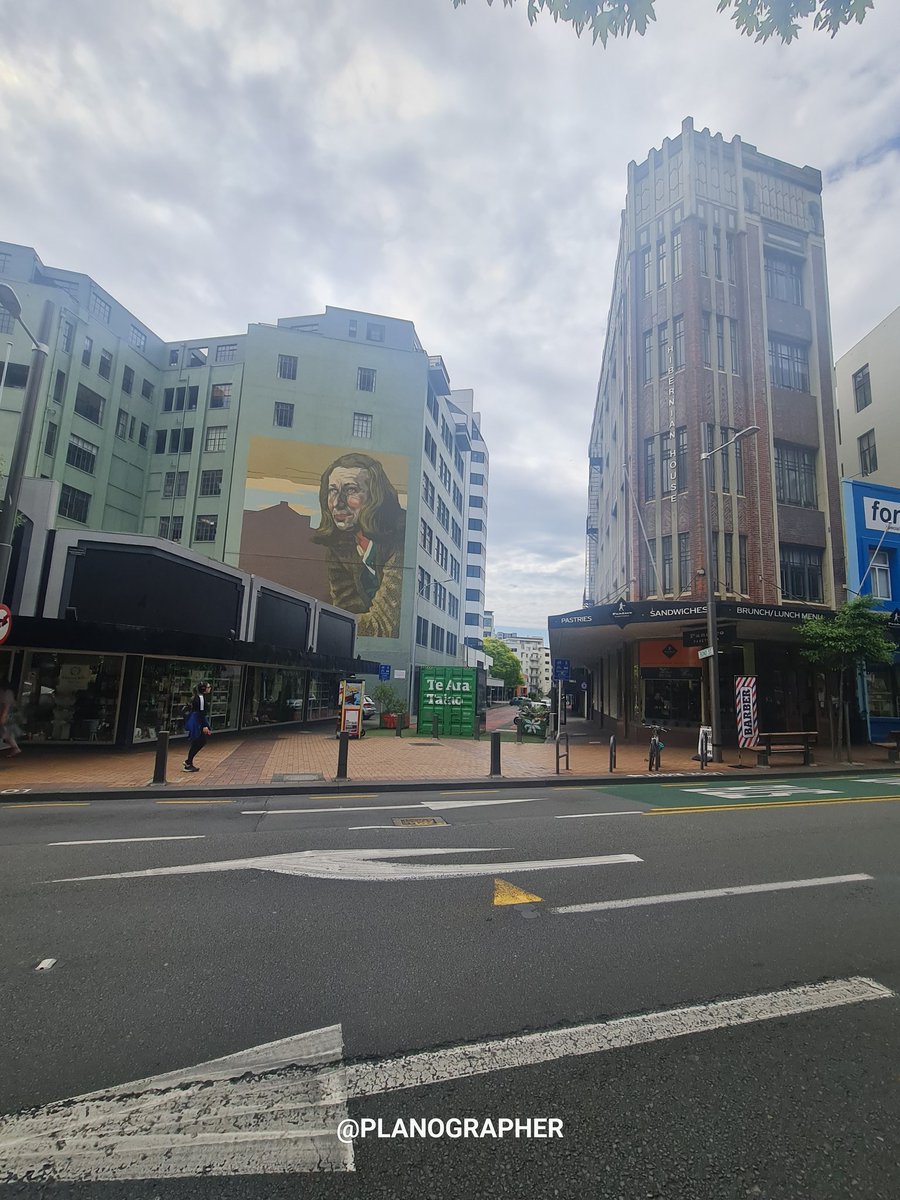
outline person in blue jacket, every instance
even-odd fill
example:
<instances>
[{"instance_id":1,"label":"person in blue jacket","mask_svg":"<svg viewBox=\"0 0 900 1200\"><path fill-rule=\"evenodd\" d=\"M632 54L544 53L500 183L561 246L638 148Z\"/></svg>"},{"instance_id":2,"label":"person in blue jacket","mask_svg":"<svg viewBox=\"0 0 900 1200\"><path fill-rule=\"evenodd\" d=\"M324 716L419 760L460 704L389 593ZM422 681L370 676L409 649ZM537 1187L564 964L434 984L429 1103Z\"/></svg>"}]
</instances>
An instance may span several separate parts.
<instances>
[{"instance_id":1,"label":"person in blue jacket","mask_svg":"<svg viewBox=\"0 0 900 1200\"><path fill-rule=\"evenodd\" d=\"M189 752L183 766L184 772L196 772L200 769L194 763L195 756L204 746L212 731L209 714L209 702L211 686L208 682L202 681L195 686L191 706L191 710L184 723L184 727L190 738Z\"/></svg>"}]
</instances>

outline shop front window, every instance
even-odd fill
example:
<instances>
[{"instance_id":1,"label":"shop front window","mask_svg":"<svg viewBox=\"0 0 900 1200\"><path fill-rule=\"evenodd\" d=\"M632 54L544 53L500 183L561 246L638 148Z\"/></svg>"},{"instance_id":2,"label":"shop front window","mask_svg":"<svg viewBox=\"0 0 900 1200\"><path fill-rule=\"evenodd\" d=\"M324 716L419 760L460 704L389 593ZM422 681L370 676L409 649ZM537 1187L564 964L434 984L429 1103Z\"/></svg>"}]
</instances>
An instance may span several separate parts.
<instances>
[{"instance_id":1,"label":"shop front window","mask_svg":"<svg viewBox=\"0 0 900 1200\"><path fill-rule=\"evenodd\" d=\"M26 653L19 695L18 710L23 731L21 740L33 742L113 742L119 703L124 656L42 652Z\"/></svg>"},{"instance_id":2,"label":"shop front window","mask_svg":"<svg viewBox=\"0 0 900 1200\"><path fill-rule=\"evenodd\" d=\"M900 664L871 667L866 674L867 681L868 707L870 717L891 718L900 717Z\"/></svg>"},{"instance_id":3,"label":"shop front window","mask_svg":"<svg viewBox=\"0 0 900 1200\"><path fill-rule=\"evenodd\" d=\"M307 706L307 720L311 721L332 718L336 718L339 712L339 690L340 680L337 675L329 673L312 671L309 675L309 692Z\"/></svg>"},{"instance_id":4,"label":"shop front window","mask_svg":"<svg viewBox=\"0 0 900 1200\"><path fill-rule=\"evenodd\" d=\"M655 722L667 727L690 725L699 725L701 714L701 689L699 671L688 677L673 677L669 676L643 677L644 689L644 722Z\"/></svg>"},{"instance_id":5,"label":"shop front window","mask_svg":"<svg viewBox=\"0 0 900 1200\"><path fill-rule=\"evenodd\" d=\"M133 741L138 742L154 740L161 729L183 734L182 708L191 702L195 685L203 680L211 683L210 714L213 731L217 732L236 729L238 725L240 696L241 668L239 664L199 662L191 660L164 660L148 658L144 661Z\"/></svg>"},{"instance_id":6,"label":"shop front window","mask_svg":"<svg viewBox=\"0 0 900 1200\"><path fill-rule=\"evenodd\" d=\"M242 726L247 727L303 721L306 683L306 672L275 667L249 667L242 719Z\"/></svg>"}]
</instances>

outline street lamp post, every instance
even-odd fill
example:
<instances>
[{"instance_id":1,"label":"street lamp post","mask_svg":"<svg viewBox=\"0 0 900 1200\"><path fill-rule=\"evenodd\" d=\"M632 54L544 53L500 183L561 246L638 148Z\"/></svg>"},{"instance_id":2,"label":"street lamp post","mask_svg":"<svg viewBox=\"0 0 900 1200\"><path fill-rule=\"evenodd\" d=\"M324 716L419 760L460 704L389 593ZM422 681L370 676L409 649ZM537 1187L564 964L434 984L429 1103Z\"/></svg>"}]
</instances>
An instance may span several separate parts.
<instances>
[{"instance_id":1,"label":"street lamp post","mask_svg":"<svg viewBox=\"0 0 900 1200\"><path fill-rule=\"evenodd\" d=\"M33 349L20 420L10 462L0 519L0 601L6 591L19 498L34 421L44 368L49 352L48 345L56 306L49 299L45 302L37 338L21 318L21 305L15 292L8 284L0 284L0 306L20 324L31 341Z\"/></svg>"},{"instance_id":2,"label":"street lamp post","mask_svg":"<svg viewBox=\"0 0 900 1200\"><path fill-rule=\"evenodd\" d=\"M709 679L710 726L712 735L711 762L722 762L722 754L720 720L720 687L718 663L718 644L716 582L713 569L713 540L710 513L709 493L712 481L707 479L706 465L713 456L744 437L759 432L760 427L754 425L740 430L730 439L712 450L701 453L700 458L702 465L701 482L703 501L703 517L705 546L707 598L707 643L712 652L708 659Z\"/></svg>"}]
</instances>

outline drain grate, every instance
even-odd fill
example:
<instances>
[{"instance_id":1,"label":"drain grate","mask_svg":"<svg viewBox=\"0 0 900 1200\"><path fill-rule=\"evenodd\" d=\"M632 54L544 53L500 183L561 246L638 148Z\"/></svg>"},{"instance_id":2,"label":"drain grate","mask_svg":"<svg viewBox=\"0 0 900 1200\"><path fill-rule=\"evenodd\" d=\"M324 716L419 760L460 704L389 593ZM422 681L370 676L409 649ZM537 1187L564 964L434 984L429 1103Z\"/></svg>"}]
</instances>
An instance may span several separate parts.
<instances>
[{"instance_id":1,"label":"drain grate","mask_svg":"<svg viewBox=\"0 0 900 1200\"><path fill-rule=\"evenodd\" d=\"M322 773L296 773L294 774L274 774L272 777L272 782L277 783L290 783L310 781L321 781L325 779Z\"/></svg>"},{"instance_id":2,"label":"drain grate","mask_svg":"<svg viewBox=\"0 0 900 1200\"><path fill-rule=\"evenodd\" d=\"M393 824L397 827L423 827L444 826L448 823L441 817L404 817L400 818L393 818Z\"/></svg>"}]
</instances>

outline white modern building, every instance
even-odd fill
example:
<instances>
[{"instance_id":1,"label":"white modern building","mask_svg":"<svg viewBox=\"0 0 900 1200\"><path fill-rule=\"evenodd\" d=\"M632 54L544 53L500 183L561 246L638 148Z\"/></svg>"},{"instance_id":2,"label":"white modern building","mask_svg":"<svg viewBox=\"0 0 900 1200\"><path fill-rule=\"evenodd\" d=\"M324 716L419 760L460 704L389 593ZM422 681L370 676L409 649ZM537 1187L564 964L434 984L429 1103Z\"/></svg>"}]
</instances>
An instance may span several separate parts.
<instances>
[{"instance_id":1,"label":"white modern building","mask_svg":"<svg viewBox=\"0 0 900 1200\"><path fill-rule=\"evenodd\" d=\"M890 486L900 486L900 460L896 448L900 442L900 308L897 308L835 363L840 437L839 455L841 476L845 478L865 477L873 482Z\"/></svg>"},{"instance_id":2,"label":"white modern building","mask_svg":"<svg viewBox=\"0 0 900 1200\"><path fill-rule=\"evenodd\" d=\"M496 637L504 642L520 661L528 692L537 694L541 698L550 694L552 683L552 666L549 648L545 645L542 636L521 636L516 633L497 632Z\"/></svg>"}]
</instances>

